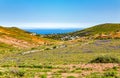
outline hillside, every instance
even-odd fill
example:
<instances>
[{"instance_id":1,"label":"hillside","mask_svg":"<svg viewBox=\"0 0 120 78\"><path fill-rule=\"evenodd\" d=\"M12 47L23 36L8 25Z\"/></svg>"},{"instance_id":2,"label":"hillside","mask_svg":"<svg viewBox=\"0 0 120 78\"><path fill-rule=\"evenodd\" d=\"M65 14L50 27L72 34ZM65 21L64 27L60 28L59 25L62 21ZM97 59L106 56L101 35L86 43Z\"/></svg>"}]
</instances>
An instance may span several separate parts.
<instances>
[{"instance_id":1,"label":"hillside","mask_svg":"<svg viewBox=\"0 0 120 78\"><path fill-rule=\"evenodd\" d=\"M107 24L102 24L91 27L83 30L71 33L69 34L75 35L84 36L88 36L98 34L103 34L101 33L108 34L112 32L119 32L120 30L120 24L111 24L113 23L109 24L111 23L105 23Z\"/></svg>"},{"instance_id":2,"label":"hillside","mask_svg":"<svg viewBox=\"0 0 120 78\"><path fill-rule=\"evenodd\" d=\"M11 45L12 47L23 48L29 48L38 46L43 44L47 44L48 43L47 40L46 40L43 38L37 37L37 36L33 34L20 29L15 27L4 27L0 26L0 42L6 44L4 45L9 45L7 46ZM0 46L2 45L4 44L0 44Z\"/></svg>"},{"instance_id":3,"label":"hillside","mask_svg":"<svg viewBox=\"0 0 120 78\"><path fill-rule=\"evenodd\" d=\"M48 35L46 35L43 37L49 38L63 40L68 40L75 39L79 37L85 37L100 38L120 38L120 24L119 24L105 23L107 24L102 24L90 27L91 28L88 28L78 31L70 33L62 34L54 34L50 35L52 34Z\"/></svg>"}]
</instances>

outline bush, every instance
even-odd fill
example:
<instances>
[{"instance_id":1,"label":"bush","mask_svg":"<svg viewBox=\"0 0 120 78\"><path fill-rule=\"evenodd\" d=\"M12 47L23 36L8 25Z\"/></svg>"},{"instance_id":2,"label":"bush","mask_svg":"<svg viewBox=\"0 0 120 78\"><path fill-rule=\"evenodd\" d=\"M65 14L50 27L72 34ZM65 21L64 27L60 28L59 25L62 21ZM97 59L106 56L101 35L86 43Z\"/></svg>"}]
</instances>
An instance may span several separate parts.
<instances>
[{"instance_id":1,"label":"bush","mask_svg":"<svg viewBox=\"0 0 120 78\"><path fill-rule=\"evenodd\" d=\"M20 77L24 76L25 72L26 71L20 70L19 70L14 69L10 70L10 74L11 73L15 75Z\"/></svg>"},{"instance_id":2,"label":"bush","mask_svg":"<svg viewBox=\"0 0 120 78\"><path fill-rule=\"evenodd\" d=\"M21 77L24 76L25 72L24 71L20 71L16 74Z\"/></svg>"},{"instance_id":3,"label":"bush","mask_svg":"<svg viewBox=\"0 0 120 78\"><path fill-rule=\"evenodd\" d=\"M45 48L45 50L50 50L50 48Z\"/></svg>"},{"instance_id":4,"label":"bush","mask_svg":"<svg viewBox=\"0 0 120 78\"><path fill-rule=\"evenodd\" d=\"M77 77L71 76L66 77L69 78L75 78Z\"/></svg>"},{"instance_id":5,"label":"bush","mask_svg":"<svg viewBox=\"0 0 120 78\"><path fill-rule=\"evenodd\" d=\"M4 74L2 73L4 72L0 71L0 76Z\"/></svg>"},{"instance_id":6,"label":"bush","mask_svg":"<svg viewBox=\"0 0 120 78\"><path fill-rule=\"evenodd\" d=\"M39 65L33 65L33 68L43 68L43 66Z\"/></svg>"},{"instance_id":7,"label":"bush","mask_svg":"<svg viewBox=\"0 0 120 78\"><path fill-rule=\"evenodd\" d=\"M53 49L56 49L57 47L58 46L53 46Z\"/></svg>"},{"instance_id":8,"label":"bush","mask_svg":"<svg viewBox=\"0 0 120 78\"><path fill-rule=\"evenodd\" d=\"M33 68L33 65L22 64L17 67L21 68Z\"/></svg>"},{"instance_id":9,"label":"bush","mask_svg":"<svg viewBox=\"0 0 120 78\"><path fill-rule=\"evenodd\" d=\"M52 69L54 67L50 66L44 66L44 68Z\"/></svg>"},{"instance_id":10,"label":"bush","mask_svg":"<svg viewBox=\"0 0 120 78\"><path fill-rule=\"evenodd\" d=\"M95 72L93 73L92 73L86 76L85 78L107 78L105 76L101 76L103 75L99 72Z\"/></svg>"},{"instance_id":11,"label":"bush","mask_svg":"<svg viewBox=\"0 0 120 78\"><path fill-rule=\"evenodd\" d=\"M120 63L120 60L117 58L110 56L100 56L90 61L90 63Z\"/></svg>"},{"instance_id":12,"label":"bush","mask_svg":"<svg viewBox=\"0 0 120 78\"><path fill-rule=\"evenodd\" d=\"M107 72L106 73L105 71L104 76L109 77L117 77L117 72L115 71L109 71Z\"/></svg>"},{"instance_id":13,"label":"bush","mask_svg":"<svg viewBox=\"0 0 120 78\"><path fill-rule=\"evenodd\" d=\"M45 75L41 75L41 78L47 78L47 75L43 74Z\"/></svg>"}]
</instances>

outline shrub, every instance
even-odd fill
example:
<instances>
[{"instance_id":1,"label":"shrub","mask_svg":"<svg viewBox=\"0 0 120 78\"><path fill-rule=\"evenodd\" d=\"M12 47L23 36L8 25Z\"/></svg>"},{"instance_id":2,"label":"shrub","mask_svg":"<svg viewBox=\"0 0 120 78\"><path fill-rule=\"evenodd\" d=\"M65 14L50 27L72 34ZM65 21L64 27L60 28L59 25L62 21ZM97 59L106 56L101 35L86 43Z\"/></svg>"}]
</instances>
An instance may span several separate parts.
<instances>
[{"instance_id":1,"label":"shrub","mask_svg":"<svg viewBox=\"0 0 120 78\"><path fill-rule=\"evenodd\" d=\"M16 74L21 77L24 76L25 72L24 71L20 71Z\"/></svg>"},{"instance_id":2,"label":"shrub","mask_svg":"<svg viewBox=\"0 0 120 78\"><path fill-rule=\"evenodd\" d=\"M90 63L120 63L120 60L117 58L110 56L100 56L90 61Z\"/></svg>"},{"instance_id":3,"label":"shrub","mask_svg":"<svg viewBox=\"0 0 120 78\"><path fill-rule=\"evenodd\" d=\"M22 64L17 67L21 68L33 68L33 65Z\"/></svg>"},{"instance_id":4,"label":"shrub","mask_svg":"<svg viewBox=\"0 0 120 78\"><path fill-rule=\"evenodd\" d=\"M56 49L57 47L58 46L53 46L53 49Z\"/></svg>"},{"instance_id":5,"label":"shrub","mask_svg":"<svg viewBox=\"0 0 120 78\"><path fill-rule=\"evenodd\" d=\"M95 73L92 73L86 76L85 78L107 78L104 76L102 76L102 74L98 72L93 72Z\"/></svg>"},{"instance_id":6,"label":"shrub","mask_svg":"<svg viewBox=\"0 0 120 78\"><path fill-rule=\"evenodd\" d=\"M15 75L20 77L24 76L25 72L26 71L20 70L19 70L14 69L10 70L10 74L11 73Z\"/></svg>"},{"instance_id":7,"label":"shrub","mask_svg":"<svg viewBox=\"0 0 120 78\"><path fill-rule=\"evenodd\" d=\"M5 65L1 65L1 67L10 67L10 65L6 64Z\"/></svg>"},{"instance_id":8,"label":"shrub","mask_svg":"<svg viewBox=\"0 0 120 78\"><path fill-rule=\"evenodd\" d=\"M40 78L47 78L47 75L45 74L40 76L42 77Z\"/></svg>"},{"instance_id":9,"label":"shrub","mask_svg":"<svg viewBox=\"0 0 120 78\"><path fill-rule=\"evenodd\" d=\"M2 73L4 72L0 71L0 76L4 74Z\"/></svg>"},{"instance_id":10,"label":"shrub","mask_svg":"<svg viewBox=\"0 0 120 78\"><path fill-rule=\"evenodd\" d=\"M104 75L104 76L109 77L113 77L117 78L117 74L119 74L115 71L107 71L109 72L105 72Z\"/></svg>"},{"instance_id":11,"label":"shrub","mask_svg":"<svg viewBox=\"0 0 120 78\"><path fill-rule=\"evenodd\" d=\"M50 66L44 66L44 68L52 69L54 67Z\"/></svg>"},{"instance_id":12,"label":"shrub","mask_svg":"<svg viewBox=\"0 0 120 78\"><path fill-rule=\"evenodd\" d=\"M118 70L120 68L115 66L111 69L116 70Z\"/></svg>"},{"instance_id":13,"label":"shrub","mask_svg":"<svg viewBox=\"0 0 120 78\"><path fill-rule=\"evenodd\" d=\"M43 68L43 66L39 65L33 65L33 68Z\"/></svg>"},{"instance_id":14,"label":"shrub","mask_svg":"<svg viewBox=\"0 0 120 78\"><path fill-rule=\"evenodd\" d=\"M45 50L50 50L50 48L45 48Z\"/></svg>"},{"instance_id":15,"label":"shrub","mask_svg":"<svg viewBox=\"0 0 120 78\"><path fill-rule=\"evenodd\" d=\"M69 78L75 78L77 77L71 76L66 77Z\"/></svg>"}]
</instances>

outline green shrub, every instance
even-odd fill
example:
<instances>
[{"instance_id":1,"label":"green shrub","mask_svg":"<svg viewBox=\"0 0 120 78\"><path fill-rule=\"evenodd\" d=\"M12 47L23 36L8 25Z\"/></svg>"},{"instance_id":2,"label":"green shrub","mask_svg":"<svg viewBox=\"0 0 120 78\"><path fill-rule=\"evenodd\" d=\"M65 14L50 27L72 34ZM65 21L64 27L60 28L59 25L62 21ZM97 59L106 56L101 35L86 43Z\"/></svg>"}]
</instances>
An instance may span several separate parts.
<instances>
[{"instance_id":1,"label":"green shrub","mask_svg":"<svg viewBox=\"0 0 120 78\"><path fill-rule=\"evenodd\" d=\"M81 68L81 70L89 71L93 69L91 68Z\"/></svg>"},{"instance_id":2,"label":"green shrub","mask_svg":"<svg viewBox=\"0 0 120 78\"><path fill-rule=\"evenodd\" d=\"M77 77L71 76L66 77L69 78L75 78Z\"/></svg>"},{"instance_id":3,"label":"green shrub","mask_svg":"<svg viewBox=\"0 0 120 78\"><path fill-rule=\"evenodd\" d=\"M119 69L119 67L115 66L111 68L107 68L103 71L118 71Z\"/></svg>"},{"instance_id":4,"label":"green shrub","mask_svg":"<svg viewBox=\"0 0 120 78\"><path fill-rule=\"evenodd\" d=\"M40 78L47 78L47 75L45 74L40 76L42 77Z\"/></svg>"},{"instance_id":5,"label":"green shrub","mask_svg":"<svg viewBox=\"0 0 120 78\"><path fill-rule=\"evenodd\" d=\"M41 65L33 65L33 68L43 68L43 66Z\"/></svg>"},{"instance_id":6,"label":"green shrub","mask_svg":"<svg viewBox=\"0 0 120 78\"><path fill-rule=\"evenodd\" d=\"M2 65L0 66L2 67L10 67L10 65L6 64Z\"/></svg>"},{"instance_id":7,"label":"green shrub","mask_svg":"<svg viewBox=\"0 0 120 78\"><path fill-rule=\"evenodd\" d=\"M115 71L107 71L109 72L105 72L104 75L104 76L109 77L113 77L117 78L117 74L119 74Z\"/></svg>"},{"instance_id":8,"label":"green shrub","mask_svg":"<svg viewBox=\"0 0 120 78\"><path fill-rule=\"evenodd\" d=\"M44 66L44 68L52 69L54 67L50 66Z\"/></svg>"},{"instance_id":9,"label":"green shrub","mask_svg":"<svg viewBox=\"0 0 120 78\"><path fill-rule=\"evenodd\" d=\"M120 60L117 58L110 56L100 56L90 61L90 63L120 63Z\"/></svg>"},{"instance_id":10,"label":"green shrub","mask_svg":"<svg viewBox=\"0 0 120 78\"><path fill-rule=\"evenodd\" d=\"M95 73L92 73L86 76L85 78L106 78L102 76L103 75L98 72L93 72Z\"/></svg>"},{"instance_id":11,"label":"green shrub","mask_svg":"<svg viewBox=\"0 0 120 78\"><path fill-rule=\"evenodd\" d=\"M24 76L25 72L26 71L21 70L11 69L10 72L11 73L14 75L21 77Z\"/></svg>"},{"instance_id":12,"label":"green shrub","mask_svg":"<svg viewBox=\"0 0 120 78\"><path fill-rule=\"evenodd\" d=\"M22 64L17 67L21 68L33 68L33 65Z\"/></svg>"},{"instance_id":13,"label":"green shrub","mask_svg":"<svg viewBox=\"0 0 120 78\"><path fill-rule=\"evenodd\" d=\"M24 71L20 71L16 74L21 77L24 76L25 72Z\"/></svg>"},{"instance_id":14,"label":"green shrub","mask_svg":"<svg viewBox=\"0 0 120 78\"><path fill-rule=\"evenodd\" d=\"M2 73L4 72L0 71L0 76L4 74Z\"/></svg>"},{"instance_id":15,"label":"green shrub","mask_svg":"<svg viewBox=\"0 0 120 78\"><path fill-rule=\"evenodd\" d=\"M115 66L111 69L116 70L120 69L118 68L120 67Z\"/></svg>"},{"instance_id":16,"label":"green shrub","mask_svg":"<svg viewBox=\"0 0 120 78\"><path fill-rule=\"evenodd\" d=\"M53 46L53 49L56 49L57 47L58 46Z\"/></svg>"},{"instance_id":17,"label":"green shrub","mask_svg":"<svg viewBox=\"0 0 120 78\"><path fill-rule=\"evenodd\" d=\"M45 50L50 50L50 48L45 48Z\"/></svg>"}]
</instances>

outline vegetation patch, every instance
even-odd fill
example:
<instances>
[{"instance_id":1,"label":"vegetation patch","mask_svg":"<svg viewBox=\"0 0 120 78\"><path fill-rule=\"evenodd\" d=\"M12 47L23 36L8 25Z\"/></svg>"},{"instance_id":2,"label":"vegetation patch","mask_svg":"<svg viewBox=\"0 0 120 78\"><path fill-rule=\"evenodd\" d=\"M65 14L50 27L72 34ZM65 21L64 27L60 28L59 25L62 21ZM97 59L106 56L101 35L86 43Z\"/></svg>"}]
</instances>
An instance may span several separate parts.
<instances>
[{"instance_id":1,"label":"vegetation patch","mask_svg":"<svg viewBox=\"0 0 120 78\"><path fill-rule=\"evenodd\" d=\"M71 76L66 77L69 78L75 78L77 77Z\"/></svg>"},{"instance_id":2,"label":"vegetation patch","mask_svg":"<svg viewBox=\"0 0 120 78\"><path fill-rule=\"evenodd\" d=\"M120 63L120 60L118 58L110 56L100 56L90 61L90 63Z\"/></svg>"},{"instance_id":3,"label":"vegetation patch","mask_svg":"<svg viewBox=\"0 0 120 78\"><path fill-rule=\"evenodd\" d=\"M21 77L23 77L25 73L25 71L21 70L11 69L10 72L11 73L16 76Z\"/></svg>"}]
</instances>

